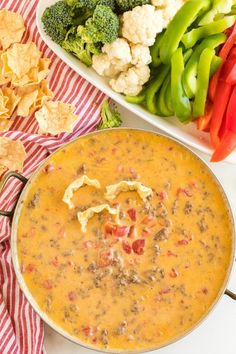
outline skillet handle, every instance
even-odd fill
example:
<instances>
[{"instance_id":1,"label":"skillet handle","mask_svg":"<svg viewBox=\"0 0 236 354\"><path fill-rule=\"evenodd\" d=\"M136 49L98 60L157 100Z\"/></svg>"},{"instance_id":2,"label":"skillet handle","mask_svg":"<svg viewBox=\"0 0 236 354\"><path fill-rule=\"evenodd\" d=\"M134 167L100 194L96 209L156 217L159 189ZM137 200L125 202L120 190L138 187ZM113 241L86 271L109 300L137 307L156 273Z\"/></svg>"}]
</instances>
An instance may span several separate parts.
<instances>
[{"instance_id":1,"label":"skillet handle","mask_svg":"<svg viewBox=\"0 0 236 354\"><path fill-rule=\"evenodd\" d=\"M0 183L0 194L3 190L3 189L8 181L11 177L14 177L21 181L23 184L24 186L27 183L28 179L22 175L16 172L8 172L3 178L1 182ZM0 210L0 216L6 216L10 218L12 218L12 217L14 213L15 207L13 207L13 209L9 211Z\"/></svg>"},{"instance_id":2,"label":"skillet handle","mask_svg":"<svg viewBox=\"0 0 236 354\"><path fill-rule=\"evenodd\" d=\"M225 294L234 300L236 300L236 294L227 289L226 288Z\"/></svg>"}]
</instances>

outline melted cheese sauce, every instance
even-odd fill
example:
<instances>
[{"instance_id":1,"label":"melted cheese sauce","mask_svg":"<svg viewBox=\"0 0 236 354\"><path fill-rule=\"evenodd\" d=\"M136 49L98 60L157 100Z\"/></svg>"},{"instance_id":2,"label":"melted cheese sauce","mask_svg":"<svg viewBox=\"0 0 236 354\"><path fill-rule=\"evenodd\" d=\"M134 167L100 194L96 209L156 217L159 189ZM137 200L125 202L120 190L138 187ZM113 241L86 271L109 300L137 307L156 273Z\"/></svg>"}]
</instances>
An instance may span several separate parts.
<instances>
[{"instance_id":1,"label":"melted cheese sauce","mask_svg":"<svg viewBox=\"0 0 236 354\"><path fill-rule=\"evenodd\" d=\"M145 350L161 346L190 330L206 313L216 298L225 279L231 257L232 241L232 227L228 211L221 193L211 175L200 161L181 146L167 138L144 132L121 130L116 130L83 137L55 153L44 165L33 179L20 215L17 239L18 257L23 276L29 290L39 306L55 324L84 343L99 349L128 350ZM114 217L105 211L95 215L89 220L86 233L82 232L76 213L96 205L107 203L104 196L106 186L124 180L132 180L141 182L153 190L153 196L144 203L135 191L119 193L109 205L120 208L120 221L118 226ZM88 186L80 188L73 196L74 209L70 210L62 200L67 185L84 174L101 182L101 190Z\"/></svg>"}]
</instances>

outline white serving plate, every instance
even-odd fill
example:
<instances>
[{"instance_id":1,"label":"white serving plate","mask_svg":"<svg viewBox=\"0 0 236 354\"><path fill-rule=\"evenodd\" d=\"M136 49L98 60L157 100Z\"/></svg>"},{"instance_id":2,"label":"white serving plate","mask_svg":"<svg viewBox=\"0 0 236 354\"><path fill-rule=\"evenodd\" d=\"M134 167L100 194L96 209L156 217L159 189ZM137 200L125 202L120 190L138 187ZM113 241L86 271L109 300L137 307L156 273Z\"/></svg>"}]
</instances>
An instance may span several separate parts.
<instances>
[{"instance_id":1,"label":"white serving plate","mask_svg":"<svg viewBox=\"0 0 236 354\"><path fill-rule=\"evenodd\" d=\"M108 84L108 80L100 76L91 68L89 68L72 55L68 53L50 39L44 31L42 22L41 21L41 16L46 8L59 0L40 0L37 7L36 19L39 32L42 38L49 48L69 66L84 78L117 102L143 119L158 128L181 141L209 155L213 154L210 146L209 135L198 131L194 123L188 124L187 126L180 124L176 118L164 118L151 114L141 107L140 106L131 104L126 102L123 96L113 91ZM232 154L225 160L227 161L236 164L236 152Z\"/></svg>"}]
</instances>

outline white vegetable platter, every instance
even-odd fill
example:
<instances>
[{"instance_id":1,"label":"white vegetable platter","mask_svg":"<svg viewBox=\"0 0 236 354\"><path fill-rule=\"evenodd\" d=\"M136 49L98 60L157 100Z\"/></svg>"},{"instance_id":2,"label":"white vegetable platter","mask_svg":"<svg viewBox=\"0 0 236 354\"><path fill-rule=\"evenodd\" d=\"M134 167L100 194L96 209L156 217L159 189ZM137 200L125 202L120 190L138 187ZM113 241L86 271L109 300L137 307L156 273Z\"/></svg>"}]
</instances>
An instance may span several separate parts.
<instances>
[{"instance_id":1,"label":"white vegetable platter","mask_svg":"<svg viewBox=\"0 0 236 354\"><path fill-rule=\"evenodd\" d=\"M212 152L210 145L209 135L198 131L195 124L193 123L186 125L181 125L175 117L168 118L164 118L151 114L141 107L137 105L131 104L125 101L124 97L122 95L115 92L111 89L106 78L99 76L93 69L88 67L82 63L75 57L67 52L49 38L44 31L41 19L44 10L49 6L57 2L59 0L40 0L38 4L36 16L37 24L40 35L49 48L69 66L80 75L121 105L131 111L139 117L184 143L189 145L211 156ZM236 164L236 151L225 160L228 162Z\"/></svg>"}]
</instances>

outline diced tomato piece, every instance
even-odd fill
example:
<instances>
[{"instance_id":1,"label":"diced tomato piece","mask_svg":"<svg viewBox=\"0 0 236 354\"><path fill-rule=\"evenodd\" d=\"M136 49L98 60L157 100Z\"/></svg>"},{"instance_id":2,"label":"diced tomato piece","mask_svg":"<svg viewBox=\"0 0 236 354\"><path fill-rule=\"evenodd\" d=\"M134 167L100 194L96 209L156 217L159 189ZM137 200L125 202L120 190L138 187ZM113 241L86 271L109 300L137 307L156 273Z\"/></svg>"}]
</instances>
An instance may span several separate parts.
<instances>
[{"instance_id":1,"label":"diced tomato piece","mask_svg":"<svg viewBox=\"0 0 236 354\"><path fill-rule=\"evenodd\" d=\"M128 236L130 238L134 238L135 234L135 225L131 225L130 228Z\"/></svg>"},{"instance_id":2,"label":"diced tomato piece","mask_svg":"<svg viewBox=\"0 0 236 354\"><path fill-rule=\"evenodd\" d=\"M168 193L164 191L162 191L158 193L158 197L159 196L161 200L164 200L168 198Z\"/></svg>"},{"instance_id":3,"label":"diced tomato piece","mask_svg":"<svg viewBox=\"0 0 236 354\"><path fill-rule=\"evenodd\" d=\"M76 291L71 291L68 293L68 297L70 301L75 301L77 299L77 295Z\"/></svg>"},{"instance_id":4,"label":"diced tomato piece","mask_svg":"<svg viewBox=\"0 0 236 354\"><path fill-rule=\"evenodd\" d=\"M48 174L52 171L56 169L55 168L54 164L51 163L47 165L44 167L44 171L47 175Z\"/></svg>"},{"instance_id":5,"label":"diced tomato piece","mask_svg":"<svg viewBox=\"0 0 236 354\"><path fill-rule=\"evenodd\" d=\"M191 196L193 195L191 191L186 188L178 188L177 193L176 193L178 197L180 194L183 194L189 197L193 197Z\"/></svg>"},{"instance_id":6,"label":"diced tomato piece","mask_svg":"<svg viewBox=\"0 0 236 354\"><path fill-rule=\"evenodd\" d=\"M45 280L44 280L43 284L42 284L44 288L49 290L53 288L53 281L51 279L47 279Z\"/></svg>"},{"instance_id":7,"label":"diced tomato piece","mask_svg":"<svg viewBox=\"0 0 236 354\"><path fill-rule=\"evenodd\" d=\"M137 213L136 209L132 208L131 207L128 211L127 209L127 214L128 214L131 220L135 222L137 219Z\"/></svg>"},{"instance_id":8,"label":"diced tomato piece","mask_svg":"<svg viewBox=\"0 0 236 354\"><path fill-rule=\"evenodd\" d=\"M167 252L167 256L171 256L178 257L177 254L173 253L172 251L168 250Z\"/></svg>"},{"instance_id":9,"label":"diced tomato piece","mask_svg":"<svg viewBox=\"0 0 236 354\"><path fill-rule=\"evenodd\" d=\"M176 269L172 268L170 273L169 274L171 278L175 278L179 276L178 270L177 272Z\"/></svg>"},{"instance_id":10,"label":"diced tomato piece","mask_svg":"<svg viewBox=\"0 0 236 354\"><path fill-rule=\"evenodd\" d=\"M33 273L31 272L35 271L35 266L32 264L28 264L25 268L25 272L28 273Z\"/></svg>"},{"instance_id":11,"label":"diced tomato piece","mask_svg":"<svg viewBox=\"0 0 236 354\"><path fill-rule=\"evenodd\" d=\"M190 242L186 239L181 239L183 240L178 240L178 245L188 245L189 243Z\"/></svg>"},{"instance_id":12,"label":"diced tomato piece","mask_svg":"<svg viewBox=\"0 0 236 354\"><path fill-rule=\"evenodd\" d=\"M84 242L84 246L86 249L90 249L93 248L93 242L90 240L88 240Z\"/></svg>"},{"instance_id":13,"label":"diced tomato piece","mask_svg":"<svg viewBox=\"0 0 236 354\"><path fill-rule=\"evenodd\" d=\"M208 290L205 286L203 289L202 287L202 293L206 295L208 294Z\"/></svg>"},{"instance_id":14,"label":"diced tomato piece","mask_svg":"<svg viewBox=\"0 0 236 354\"><path fill-rule=\"evenodd\" d=\"M142 255L144 252L145 240L143 239L137 239L139 240L135 240L132 244L132 248L134 252L135 253L139 255Z\"/></svg>"},{"instance_id":15,"label":"diced tomato piece","mask_svg":"<svg viewBox=\"0 0 236 354\"><path fill-rule=\"evenodd\" d=\"M153 215L149 214L147 215L145 215L145 216L141 222L143 224L147 224L152 221L153 221L154 218Z\"/></svg>"},{"instance_id":16,"label":"diced tomato piece","mask_svg":"<svg viewBox=\"0 0 236 354\"><path fill-rule=\"evenodd\" d=\"M122 243L123 250L128 254L130 254L132 252L132 248L128 241L125 241L125 239Z\"/></svg>"},{"instance_id":17,"label":"diced tomato piece","mask_svg":"<svg viewBox=\"0 0 236 354\"><path fill-rule=\"evenodd\" d=\"M113 225L109 223L107 223L104 225L104 229L105 235L111 235L113 230Z\"/></svg>"},{"instance_id":18,"label":"diced tomato piece","mask_svg":"<svg viewBox=\"0 0 236 354\"><path fill-rule=\"evenodd\" d=\"M111 263L112 258L112 254L110 250L105 251L101 252L99 262L99 266L102 267L106 267L110 265Z\"/></svg>"},{"instance_id":19,"label":"diced tomato piece","mask_svg":"<svg viewBox=\"0 0 236 354\"><path fill-rule=\"evenodd\" d=\"M58 267L59 263L58 256L56 256L52 259L51 263L53 266Z\"/></svg>"},{"instance_id":20,"label":"diced tomato piece","mask_svg":"<svg viewBox=\"0 0 236 354\"><path fill-rule=\"evenodd\" d=\"M148 228L144 228L142 231L142 236L145 237L149 236L151 233L151 232Z\"/></svg>"},{"instance_id":21,"label":"diced tomato piece","mask_svg":"<svg viewBox=\"0 0 236 354\"><path fill-rule=\"evenodd\" d=\"M94 335L94 331L92 327L88 326L86 326L82 328L82 330L84 334L84 335L88 337L89 336L93 336Z\"/></svg>"},{"instance_id":22,"label":"diced tomato piece","mask_svg":"<svg viewBox=\"0 0 236 354\"><path fill-rule=\"evenodd\" d=\"M114 225L112 233L115 237L121 237L128 236L130 229L130 227L128 226L123 225L123 226L118 225Z\"/></svg>"},{"instance_id":23,"label":"diced tomato piece","mask_svg":"<svg viewBox=\"0 0 236 354\"><path fill-rule=\"evenodd\" d=\"M166 294L170 293L171 289L169 287L166 287L162 288L159 292L160 295Z\"/></svg>"}]
</instances>

